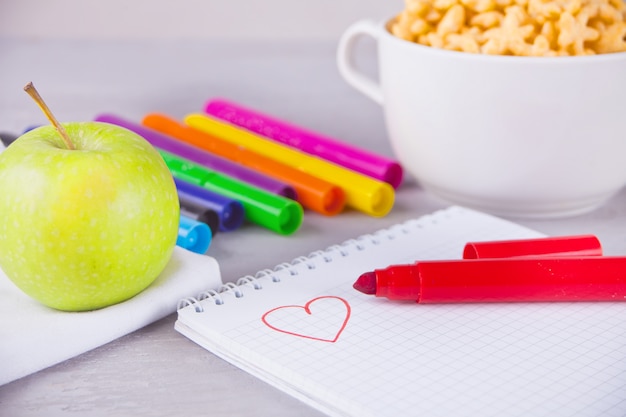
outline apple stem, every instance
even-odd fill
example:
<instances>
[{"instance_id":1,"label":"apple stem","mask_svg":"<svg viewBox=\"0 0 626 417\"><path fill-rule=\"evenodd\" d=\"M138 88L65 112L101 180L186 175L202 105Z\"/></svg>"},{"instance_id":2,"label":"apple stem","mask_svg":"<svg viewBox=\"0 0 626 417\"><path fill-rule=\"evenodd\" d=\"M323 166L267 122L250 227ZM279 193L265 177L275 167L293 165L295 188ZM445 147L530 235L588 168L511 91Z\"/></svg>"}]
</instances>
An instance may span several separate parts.
<instances>
[{"instance_id":1,"label":"apple stem","mask_svg":"<svg viewBox=\"0 0 626 417\"><path fill-rule=\"evenodd\" d=\"M32 82L30 82L24 87L24 91L28 93L38 105L52 125L54 126L58 133L61 137L66 146L70 150L74 150L76 149L73 143L68 134L62 125L58 121L54 116L34 86Z\"/></svg>"}]
</instances>

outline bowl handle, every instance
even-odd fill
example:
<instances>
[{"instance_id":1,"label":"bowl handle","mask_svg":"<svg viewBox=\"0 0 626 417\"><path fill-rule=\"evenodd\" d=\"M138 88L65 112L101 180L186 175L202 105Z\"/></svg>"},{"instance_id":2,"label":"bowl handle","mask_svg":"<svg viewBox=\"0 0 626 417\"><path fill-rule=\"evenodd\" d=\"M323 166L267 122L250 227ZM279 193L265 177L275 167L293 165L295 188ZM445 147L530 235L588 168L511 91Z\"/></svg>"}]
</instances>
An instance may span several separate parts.
<instances>
[{"instance_id":1,"label":"bowl handle","mask_svg":"<svg viewBox=\"0 0 626 417\"><path fill-rule=\"evenodd\" d=\"M382 105L383 103L383 95L380 85L369 77L361 73L356 67L353 61L354 46L360 37L368 35L378 42L381 31L378 24L369 20L363 20L355 23L348 27L340 39L337 54L337 61L340 73L345 80L353 87L374 101Z\"/></svg>"}]
</instances>

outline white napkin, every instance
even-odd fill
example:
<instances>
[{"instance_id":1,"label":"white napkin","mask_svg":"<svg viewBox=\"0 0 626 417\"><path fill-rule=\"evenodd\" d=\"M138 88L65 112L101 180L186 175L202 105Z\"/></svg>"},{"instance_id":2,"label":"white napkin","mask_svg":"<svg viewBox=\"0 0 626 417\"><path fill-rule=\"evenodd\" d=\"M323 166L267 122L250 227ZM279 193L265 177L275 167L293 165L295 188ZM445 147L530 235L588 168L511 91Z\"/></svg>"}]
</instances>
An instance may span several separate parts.
<instances>
[{"instance_id":1,"label":"white napkin","mask_svg":"<svg viewBox=\"0 0 626 417\"><path fill-rule=\"evenodd\" d=\"M222 282L218 262L210 256L196 254L176 246L172 257L164 271L151 286L130 300L103 309L87 312L62 312L45 307L20 291L0 269L0 385L4 384L53 365L105 344L175 312L178 301L185 297L194 296L202 291L219 287Z\"/></svg>"}]
</instances>

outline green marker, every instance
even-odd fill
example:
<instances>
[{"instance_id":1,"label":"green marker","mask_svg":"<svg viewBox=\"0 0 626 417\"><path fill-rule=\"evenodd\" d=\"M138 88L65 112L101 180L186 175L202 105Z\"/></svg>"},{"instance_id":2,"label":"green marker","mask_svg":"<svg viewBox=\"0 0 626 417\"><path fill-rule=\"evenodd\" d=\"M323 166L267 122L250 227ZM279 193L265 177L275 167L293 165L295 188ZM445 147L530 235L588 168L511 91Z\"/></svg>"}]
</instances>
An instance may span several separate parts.
<instances>
[{"instance_id":1,"label":"green marker","mask_svg":"<svg viewBox=\"0 0 626 417\"><path fill-rule=\"evenodd\" d=\"M161 150L157 148L174 177L203 187L210 190L240 201L244 207L246 220L285 235L295 232L301 225L303 218L303 208L298 202L266 191L209 169L205 167Z\"/></svg>"}]
</instances>

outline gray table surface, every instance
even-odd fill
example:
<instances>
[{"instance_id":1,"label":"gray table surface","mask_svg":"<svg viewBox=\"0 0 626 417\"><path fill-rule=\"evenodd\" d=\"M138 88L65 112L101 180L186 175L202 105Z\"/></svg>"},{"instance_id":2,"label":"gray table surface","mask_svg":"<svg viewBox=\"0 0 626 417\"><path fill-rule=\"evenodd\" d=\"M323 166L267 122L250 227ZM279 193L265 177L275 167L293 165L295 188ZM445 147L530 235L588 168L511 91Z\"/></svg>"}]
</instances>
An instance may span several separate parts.
<instances>
[{"instance_id":1,"label":"gray table surface","mask_svg":"<svg viewBox=\"0 0 626 417\"><path fill-rule=\"evenodd\" d=\"M137 121L148 112L161 111L177 118L201 109L204 101L212 97L225 97L320 132L387 155L392 154L387 140L381 108L352 89L340 78L335 63L335 44L326 42L284 42L262 43L237 42L65 41L0 39L0 131L19 132L28 126L46 123L37 107L21 89L31 79L60 121L90 120L101 112L114 112ZM175 313L164 319L106 345L60 364L0 387L0 416L50 416L65 415L98 416L128 415L141 416L179 415L246 416L320 416L318 412L225 362L174 331ZM450 205L423 191L410 177L398 191L396 204L390 215L379 220L351 210L331 219L307 212L302 228L293 236L283 237L250 225L234 233L217 235L208 253L219 260L225 282L349 239ZM626 254L626 190L622 191L604 206L586 215L554 220L513 220L548 234L594 233L600 238L607 254ZM375 73L372 44L361 47L357 61L369 72Z\"/></svg>"}]
</instances>

